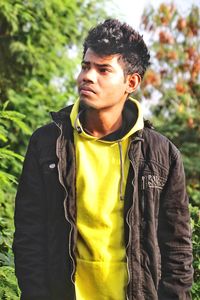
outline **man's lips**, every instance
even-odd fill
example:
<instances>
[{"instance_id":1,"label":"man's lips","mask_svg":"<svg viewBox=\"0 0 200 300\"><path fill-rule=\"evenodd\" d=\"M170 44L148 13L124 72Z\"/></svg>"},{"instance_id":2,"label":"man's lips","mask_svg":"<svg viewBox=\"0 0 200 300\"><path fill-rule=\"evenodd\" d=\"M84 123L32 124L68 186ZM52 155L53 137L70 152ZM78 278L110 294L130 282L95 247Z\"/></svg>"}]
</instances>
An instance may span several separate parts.
<instances>
[{"instance_id":1,"label":"man's lips","mask_svg":"<svg viewBox=\"0 0 200 300\"><path fill-rule=\"evenodd\" d=\"M95 94L96 94L94 90L95 89L93 89L88 86L80 86L79 89L79 93L87 93L87 92L91 93L91 92Z\"/></svg>"}]
</instances>

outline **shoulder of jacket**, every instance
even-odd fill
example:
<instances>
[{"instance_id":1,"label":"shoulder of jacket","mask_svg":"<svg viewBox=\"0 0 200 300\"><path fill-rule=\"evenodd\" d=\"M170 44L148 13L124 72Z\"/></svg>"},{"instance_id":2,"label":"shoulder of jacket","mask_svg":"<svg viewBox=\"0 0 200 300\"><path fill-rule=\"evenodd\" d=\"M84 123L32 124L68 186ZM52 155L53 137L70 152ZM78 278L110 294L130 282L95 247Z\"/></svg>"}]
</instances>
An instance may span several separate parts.
<instances>
[{"instance_id":1,"label":"shoulder of jacket","mask_svg":"<svg viewBox=\"0 0 200 300\"><path fill-rule=\"evenodd\" d=\"M49 123L38 128L34 131L31 137L31 139L35 140L36 139L44 138L48 137L50 138L55 134L56 134L58 130L57 131L57 127L55 123L54 122L50 122L52 123Z\"/></svg>"},{"instance_id":2,"label":"shoulder of jacket","mask_svg":"<svg viewBox=\"0 0 200 300\"><path fill-rule=\"evenodd\" d=\"M174 145L170 139L165 136L154 129L152 128L144 127L142 136L144 141L143 143L145 148L146 147L147 147L149 151L158 152L169 157L171 157L171 159L176 159L180 154L180 152L178 148Z\"/></svg>"},{"instance_id":3,"label":"shoulder of jacket","mask_svg":"<svg viewBox=\"0 0 200 300\"><path fill-rule=\"evenodd\" d=\"M39 151L40 153L41 149L45 149L49 147L53 147L55 148L57 137L58 139L59 134L59 130L56 125L52 122L48 124L38 128L34 131L30 138L29 145L29 147L37 152Z\"/></svg>"},{"instance_id":4,"label":"shoulder of jacket","mask_svg":"<svg viewBox=\"0 0 200 300\"><path fill-rule=\"evenodd\" d=\"M61 122L66 120L66 116L68 118L70 118L70 114L73 106L73 104L68 106L64 108L63 108L60 110L56 112L50 112L50 114L54 122Z\"/></svg>"},{"instance_id":5,"label":"shoulder of jacket","mask_svg":"<svg viewBox=\"0 0 200 300\"><path fill-rule=\"evenodd\" d=\"M56 124L55 118L59 119L61 121L66 122L67 118L69 119L70 113L73 105L71 105L69 106L64 108L57 112L51 112L51 117L52 115L53 120L52 122L42 126L36 129L33 133L30 139L32 141L31 142L43 145L47 144L51 144L55 143L60 133L60 129L59 128Z\"/></svg>"}]
</instances>

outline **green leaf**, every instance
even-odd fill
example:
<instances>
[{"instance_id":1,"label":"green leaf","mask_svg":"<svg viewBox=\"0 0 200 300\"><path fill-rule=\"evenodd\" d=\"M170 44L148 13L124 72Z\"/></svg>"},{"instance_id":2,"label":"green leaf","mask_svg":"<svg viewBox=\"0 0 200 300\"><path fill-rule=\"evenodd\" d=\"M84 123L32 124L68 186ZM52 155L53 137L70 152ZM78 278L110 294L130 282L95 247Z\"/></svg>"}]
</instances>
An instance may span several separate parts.
<instances>
[{"instance_id":1,"label":"green leaf","mask_svg":"<svg viewBox=\"0 0 200 300\"><path fill-rule=\"evenodd\" d=\"M0 158L4 159L12 157L16 158L23 162L24 158L24 157L16 153L11 150L4 148L0 148Z\"/></svg>"}]
</instances>

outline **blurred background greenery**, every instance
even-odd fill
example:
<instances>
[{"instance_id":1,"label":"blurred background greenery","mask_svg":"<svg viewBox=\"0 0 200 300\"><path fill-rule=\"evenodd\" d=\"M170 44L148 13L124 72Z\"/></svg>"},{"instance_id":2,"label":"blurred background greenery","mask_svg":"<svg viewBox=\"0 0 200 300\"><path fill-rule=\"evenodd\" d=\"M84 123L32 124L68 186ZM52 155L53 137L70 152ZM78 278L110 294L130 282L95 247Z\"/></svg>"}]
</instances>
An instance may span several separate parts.
<instances>
[{"instance_id":1,"label":"blurred background greenery","mask_svg":"<svg viewBox=\"0 0 200 300\"><path fill-rule=\"evenodd\" d=\"M108 17L105 0L94 1L80 0L1 0L0 5L0 300L12 300L19 299L20 295L14 272L13 254L11 248L14 228L13 221L14 199L24 156L30 135L36 128L50 121L49 112L53 110L57 110L74 101L77 96L75 80L79 67L83 40L89 28ZM169 137L182 152L185 167L187 182L187 189L190 200L191 222L193 231L194 265L195 272L192 293L195 300L200 299L200 149L199 145L200 137L200 40L200 8L193 5L186 15L182 15L174 4L163 4L156 9L150 6L146 8L141 19L140 30L148 35L147 43L150 49L152 57L152 64L146 75L139 91L133 96L149 107L149 117L153 122L155 128Z\"/></svg>"}]
</instances>

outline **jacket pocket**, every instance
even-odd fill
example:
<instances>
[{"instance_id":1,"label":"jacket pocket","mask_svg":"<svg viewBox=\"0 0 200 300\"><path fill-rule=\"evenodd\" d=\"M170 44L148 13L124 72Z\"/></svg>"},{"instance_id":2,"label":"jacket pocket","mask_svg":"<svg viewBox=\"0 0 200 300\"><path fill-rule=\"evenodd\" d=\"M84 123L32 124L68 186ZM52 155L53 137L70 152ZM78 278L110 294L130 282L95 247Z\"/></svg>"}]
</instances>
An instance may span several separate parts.
<instances>
[{"instance_id":1,"label":"jacket pocket","mask_svg":"<svg viewBox=\"0 0 200 300\"><path fill-rule=\"evenodd\" d=\"M41 170L43 179L44 187L44 196L46 200L47 208L49 217L53 219L58 215L64 214L63 206L64 196L64 192L63 188L60 183L59 178L58 172L57 159L54 157L48 157L42 161L41 164Z\"/></svg>"},{"instance_id":2,"label":"jacket pocket","mask_svg":"<svg viewBox=\"0 0 200 300\"><path fill-rule=\"evenodd\" d=\"M158 218L160 202L161 193L166 182L166 178L162 177L161 176L147 173L141 176L140 193L140 202L141 218L147 220L151 219L154 223L156 218Z\"/></svg>"}]
</instances>

